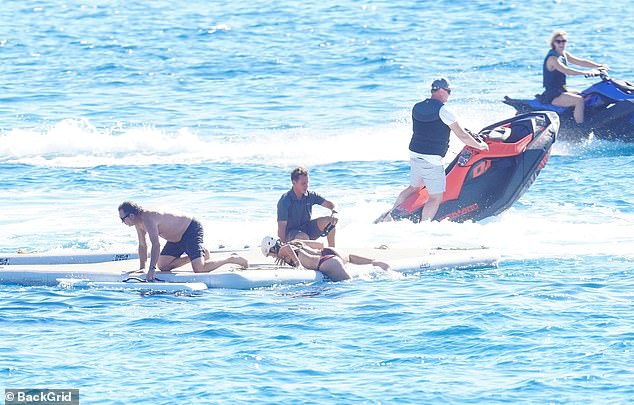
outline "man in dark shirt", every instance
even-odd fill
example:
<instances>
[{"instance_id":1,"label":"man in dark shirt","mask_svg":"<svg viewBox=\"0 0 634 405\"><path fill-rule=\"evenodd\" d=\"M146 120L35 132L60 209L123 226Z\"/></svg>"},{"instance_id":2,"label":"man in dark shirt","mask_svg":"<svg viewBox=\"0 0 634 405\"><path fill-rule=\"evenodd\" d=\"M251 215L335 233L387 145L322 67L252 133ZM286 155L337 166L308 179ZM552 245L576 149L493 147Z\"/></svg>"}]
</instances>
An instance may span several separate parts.
<instances>
[{"instance_id":1,"label":"man in dark shirt","mask_svg":"<svg viewBox=\"0 0 634 405\"><path fill-rule=\"evenodd\" d=\"M289 191L282 195L277 205L278 236L283 243L294 239L313 240L326 235L329 246L335 247L335 226L337 222L335 205L318 194L312 191L308 191L309 179L308 170L302 167L297 167L291 172L292 187ZM331 210L331 215L312 219L312 205L320 205Z\"/></svg>"}]
</instances>

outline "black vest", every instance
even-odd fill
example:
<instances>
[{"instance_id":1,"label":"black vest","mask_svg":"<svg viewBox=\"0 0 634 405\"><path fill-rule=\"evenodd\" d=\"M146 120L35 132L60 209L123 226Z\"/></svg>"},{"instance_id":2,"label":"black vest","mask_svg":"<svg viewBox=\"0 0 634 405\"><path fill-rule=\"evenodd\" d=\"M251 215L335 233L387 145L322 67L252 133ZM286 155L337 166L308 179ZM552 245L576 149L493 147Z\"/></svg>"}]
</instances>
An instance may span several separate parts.
<instances>
[{"instance_id":1,"label":"black vest","mask_svg":"<svg viewBox=\"0 0 634 405\"><path fill-rule=\"evenodd\" d=\"M551 49L546 56L543 63L543 87L547 90L566 90L566 75L556 70L549 71L547 67L547 61L550 56L554 56L563 64L567 66L568 65L566 55L558 55L555 51Z\"/></svg>"},{"instance_id":2,"label":"black vest","mask_svg":"<svg viewBox=\"0 0 634 405\"><path fill-rule=\"evenodd\" d=\"M413 135L409 145L409 150L420 154L437 155L444 157L447 152L449 145L450 128L440 119L439 110L444 104L438 100L430 98L416 104L412 110Z\"/></svg>"}]
</instances>

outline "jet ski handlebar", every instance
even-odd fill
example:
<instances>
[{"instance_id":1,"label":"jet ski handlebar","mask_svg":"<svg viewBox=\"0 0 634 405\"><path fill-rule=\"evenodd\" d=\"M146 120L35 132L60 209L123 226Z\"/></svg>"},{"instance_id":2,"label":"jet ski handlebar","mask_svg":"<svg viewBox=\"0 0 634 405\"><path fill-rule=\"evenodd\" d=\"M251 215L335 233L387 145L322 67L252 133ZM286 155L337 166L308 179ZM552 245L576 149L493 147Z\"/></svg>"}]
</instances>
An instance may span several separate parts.
<instances>
[{"instance_id":1,"label":"jet ski handlebar","mask_svg":"<svg viewBox=\"0 0 634 405\"><path fill-rule=\"evenodd\" d=\"M485 143L486 142L486 138L483 135L479 133L475 133L470 130L465 128L465 132L466 132L473 138L477 141L481 143Z\"/></svg>"},{"instance_id":2,"label":"jet ski handlebar","mask_svg":"<svg viewBox=\"0 0 634 405\"><path fill-rule=\"evenodd\" d=\"M593 69L591 73L584 74L584 77L588 78L593 77L600 77L603 81L609 80L609 77L606 69L603 69L599 68L601 69Z\"/></svg>"}]
</instances>

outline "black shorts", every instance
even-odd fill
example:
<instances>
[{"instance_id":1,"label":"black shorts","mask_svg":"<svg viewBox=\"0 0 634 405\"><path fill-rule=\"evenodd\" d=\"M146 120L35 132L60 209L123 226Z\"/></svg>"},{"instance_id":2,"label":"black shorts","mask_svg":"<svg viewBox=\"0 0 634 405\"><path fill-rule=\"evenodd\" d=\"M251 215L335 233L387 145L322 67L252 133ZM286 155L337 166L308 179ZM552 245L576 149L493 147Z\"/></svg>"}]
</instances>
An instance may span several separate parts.
<instances>
[{"instance_id":1,"label":"black shorts","mask_svg":"<svg viewBox=\"0 0 634 405\"><path fill-rule=\"evenodd\" d=\"M203 246L204 235L203 228L200 222L193 218L190 224L183 234L182 239L178 242L167 242L161 251L161 255L169 256L179 258L185 252L191 261L204 255L204 244Z\"/></svg>"},{"instance_id":2,"label":"black shorts","mask_svg":"<svg viewBox=\"0 0 634 405\"><path fill-rule=\"evenodd\" d=\"M547 90L542 93L539 97L540 102L544 104L551 104L554 99L558 97L566 91L567 90L561 89L550 89L552 90Z\"/></svg>"},{"instance_id":3,"label":"black shorts","mask_svg":"<svg viewBox=\"0 0 634 405\"><path fill-rule=\"evenodd\" d=\"M293 240L298 233L302 232L308 235L311 240L318 239L321 235L321 231L317 225L317 220L313 219L307 223L297 228L287 230L287 240Z\"/></svg>"}]
</instances>

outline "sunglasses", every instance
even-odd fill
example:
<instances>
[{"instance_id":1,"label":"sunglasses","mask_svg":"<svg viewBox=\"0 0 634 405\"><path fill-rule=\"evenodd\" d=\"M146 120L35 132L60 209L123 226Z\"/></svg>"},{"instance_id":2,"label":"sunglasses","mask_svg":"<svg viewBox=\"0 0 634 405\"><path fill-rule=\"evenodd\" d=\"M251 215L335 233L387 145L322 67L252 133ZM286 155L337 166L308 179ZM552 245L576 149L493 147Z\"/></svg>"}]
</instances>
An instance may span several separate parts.
<instances>
[{"instance_id":1,"label":"sunglasses","mask_svg":"<svg viewBox=\"0 0 634 405\"><path fill-rule=\"evenodd\" d=\"M557 39L553 42L560 44L563 43L567 43L567 40L565 39Z\"/></svg>"},{"instance_id":2,"label":"sunglasses","mask_svg":"<svg viewBox=\"0 0 634 405\"><path fill-rule=\"evenodd\" d=\"M120 218L123 224L125 221L132 213L129 213L127 214L123 217Z\"/></svg>"},{"instance_id":3,"label":"sunglasses","mask_svg":"<svg viewBox=\"0 0 634 405\"><path fill-rule=\"evenodd\" d=\"M450 96L451 93L451 89L447 88L443 88Z\"/></svg>"}]
</instances>

